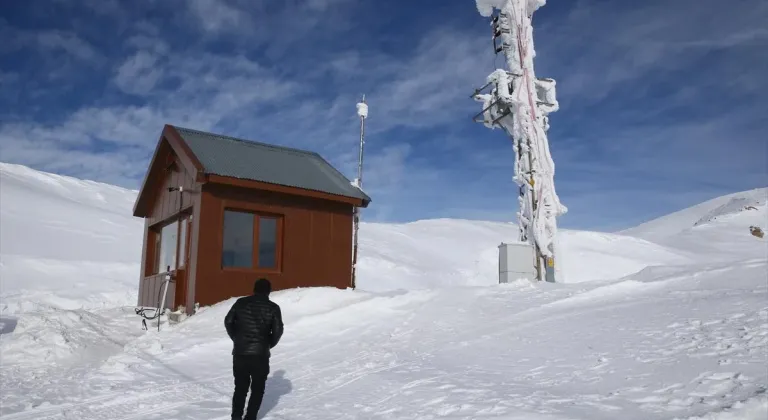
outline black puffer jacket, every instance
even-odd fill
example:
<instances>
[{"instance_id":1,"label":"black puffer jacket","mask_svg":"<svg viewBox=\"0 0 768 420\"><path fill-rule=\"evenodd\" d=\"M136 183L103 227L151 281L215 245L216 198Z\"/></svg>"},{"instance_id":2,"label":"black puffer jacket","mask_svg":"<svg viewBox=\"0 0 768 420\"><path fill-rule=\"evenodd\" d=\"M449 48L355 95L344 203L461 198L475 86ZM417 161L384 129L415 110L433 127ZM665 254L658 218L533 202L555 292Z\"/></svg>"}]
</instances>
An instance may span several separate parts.
<instances>
[{"instance_id":1,"label":"black puffer jacket","mask_svg":"<svg viewBox=\"0 0 768 420\"><path fill-rule=\"evenodd\" d=\"M232 355L263 355L270 356L270 349L277 345L283 333L283 322L280 307L269 299L267 295L255 294L237 300L226 316L224 321L227 332L234 344Z\"/></svg>"}]
</instances>

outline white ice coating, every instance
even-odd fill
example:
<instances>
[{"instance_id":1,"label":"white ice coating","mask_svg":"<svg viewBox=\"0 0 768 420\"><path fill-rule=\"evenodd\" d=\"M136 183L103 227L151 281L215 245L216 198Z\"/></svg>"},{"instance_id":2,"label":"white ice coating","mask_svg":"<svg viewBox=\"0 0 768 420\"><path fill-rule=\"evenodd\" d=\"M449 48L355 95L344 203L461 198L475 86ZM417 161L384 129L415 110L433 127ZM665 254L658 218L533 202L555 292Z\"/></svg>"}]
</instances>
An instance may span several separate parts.
<instances>
[{"instance_id":1,"label":"white ice coating","mask_svg":"<svg viewBox=\"0 0 768 420\"><path fill-rule=\"evenodd\" d=\"M366 103L361 102L356 105L358 117L359 116L363 118L367 118L368 114L368 107Z\"/></svg>"},{"instance_id":2,"label":"white ice coating","mask_svg":"<svg viewBox=\"0 0 768 420\"><path fill-rule=\"evenodd\" d=\"M476 5L479 12L482 16L488 17L492 14L494 9L503 10L508 0L476 0ZM546 0L524 0L519 3L526 3L526 5L531 14L539 8L546 4Z\"/></svg>"},{"instance_id":3,"label":"white ice coating","mask_svg":"<svg viewBox=\"0 0 768 420\"><path fill-rule=\"evenodd\" d=\"M500 9L498 26L503 30L498 39L503 43L508 70L498 69L489 75L487 81L495 85L490 94L477 95L476 100L483 102L483 110L498 100L497 104L484 111L484 124L491 129L500 126L514 138L513 145L516 157L514 168L514 180L522 189L522 194L519 198L520 210L517 215L520 228L520 239L527 242L532 238L544 256L552 258L557 230L556 218L566 212L567 208L561 204L554 187L554 163L551 156L546 131L548 127L548 113L558 111L554 79L536 80L533 63L535 53L532 36L531 18L534 11L545 4L546 0L476 0L477 8L482 16L491 16L494 8ZM511 110L509 114L499 118L507 107ZM538 204L534 214L533 206L534 195Z\"/></svg>"}]
</instances>

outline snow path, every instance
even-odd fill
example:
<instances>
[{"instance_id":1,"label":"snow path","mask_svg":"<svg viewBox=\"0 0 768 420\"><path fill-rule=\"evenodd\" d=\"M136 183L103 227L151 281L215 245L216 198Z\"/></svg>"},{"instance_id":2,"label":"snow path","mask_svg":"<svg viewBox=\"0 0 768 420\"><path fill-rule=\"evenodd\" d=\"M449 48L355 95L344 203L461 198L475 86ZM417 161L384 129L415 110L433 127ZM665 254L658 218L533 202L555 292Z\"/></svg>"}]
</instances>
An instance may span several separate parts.
<instances>
[{"instance_id":1,"label":"snow path","mask_svg":"<svg viewBox=\"0 0 768 420\"><path fill-rule=\"evenodd\" d=\"M351 419L360 417L409 419L454 418L605 419L667 419L680 415L703 415L765 393L768 375L764 367L768 337L768 286L753 280L768 270L765 261L753 260L737 265L716 265L691 273L671 272L591 285L514 285L485 288L460 288L380 296L369 295L313 315L297 316L287 323L286 338L274 353L264 409L269 412L264 418ZM95 366L54 375L49 385L26 388L26 400L48 401L54 405L22 408L3 397L4 419L227 419L232 387L230 345L219 322L228 305L214 307L182 324L157 332L148 332ZM125 327L114 323L101 330L111 340L125 342Z\"/></svg>"}]
</instances>

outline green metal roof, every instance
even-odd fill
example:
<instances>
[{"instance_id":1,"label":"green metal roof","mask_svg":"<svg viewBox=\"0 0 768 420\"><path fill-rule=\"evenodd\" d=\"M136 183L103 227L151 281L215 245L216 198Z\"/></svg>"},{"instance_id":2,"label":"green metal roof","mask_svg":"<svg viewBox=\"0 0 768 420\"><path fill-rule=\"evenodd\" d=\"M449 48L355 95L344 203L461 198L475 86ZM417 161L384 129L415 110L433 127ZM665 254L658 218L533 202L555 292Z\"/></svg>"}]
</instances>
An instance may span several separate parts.
<instances>
[{"instance_id":1,"label":"green metal roof","mask_svg":"<svg viewBox=\"0 0 768 420\"><path fill-rule=\"evenodd\" d=\"M361 199L367 204L372 199L355 186L343 175L318 154L313 152L251 141L227 136L174 126L183 139L203 166L205 173L294 187L337 195Z\"/></svg>"}]
</instances>

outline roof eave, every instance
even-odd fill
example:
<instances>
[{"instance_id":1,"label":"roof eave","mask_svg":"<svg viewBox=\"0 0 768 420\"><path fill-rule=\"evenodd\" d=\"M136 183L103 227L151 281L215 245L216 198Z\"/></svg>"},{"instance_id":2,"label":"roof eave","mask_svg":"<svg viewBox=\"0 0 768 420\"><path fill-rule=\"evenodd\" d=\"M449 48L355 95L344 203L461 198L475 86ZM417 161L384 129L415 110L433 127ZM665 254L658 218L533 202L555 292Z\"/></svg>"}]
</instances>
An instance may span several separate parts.
<instances>
[{"instance_id":1,"label":"roof eave","mask_svg":"<svg viewBox=\"0 0 768 420\"><path fill-rule=\"evenodd\" d=\"M359 207L363 208L367 208L371 201L372 201L371 197L359 188L358 189L360 192L364 197L360 206Z\"/></svg>"},{"instance_id":2,"label":"roof eave","mask_svg":"<svg viewBox=\"0 0 768 420\"><path fill-rule=\"evenodd\" d=\"M156 146L144 176L134 204L132 213L134 217L139 217L144 218L148 217L147 210L143 207L147 199L146 187L150 179L150 174L154 165L162 143L163 136L162 133L156 143Z\"/></svg>"},{"instance_id":3,"label":"roof eave","mask_svg":"<svg viewBox=\"0 0 768 420\"><path fill-rule=\"evenodd\" d=\"M366 207L370 201L370 197L363 198L334 194L326 192L279 184L249 179L240 178L210 173L204 175L205 183L233 186L252 189L282 193L292 195L321 199L349 204L355 206Z\"/></svg>"},{"instance_id":4,"label":"roof eave","mask_svg":"<svg viewBox=\"0 0 768 420\"><path fill-rule=\"evenodd\" d=\"M145 218L150 216L151 209L147 208L147 201L150 195L146 190L152 170L156 163L156 159L160 149L163 139L167 140L171 148L177 155L186 157L187 159L182 159L183 163L190 164L195 175L195 182L202 182L201 176L204 171L204 167L197 157L183 139L173 125L165 124L156 145L154 152L144 176L140 189L133 207L133 216L138 217Z\"/></svg>"}]
</instances>

